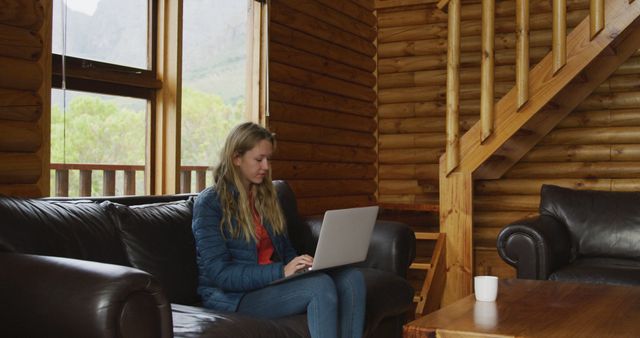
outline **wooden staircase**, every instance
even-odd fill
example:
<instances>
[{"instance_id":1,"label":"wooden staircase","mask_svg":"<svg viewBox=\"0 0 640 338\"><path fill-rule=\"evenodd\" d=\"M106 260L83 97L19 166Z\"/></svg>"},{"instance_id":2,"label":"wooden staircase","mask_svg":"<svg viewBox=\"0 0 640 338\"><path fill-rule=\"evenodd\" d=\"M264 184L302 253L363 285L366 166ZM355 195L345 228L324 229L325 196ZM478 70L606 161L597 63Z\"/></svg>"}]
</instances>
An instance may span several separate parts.
<instances>
[{"instance_id":1,"label":"wooden staircase","mask_svg":"<svg viewBox=\"0 0 640 338\"><path fill-rule=\"evenodd\" d=\"M449 5L449 58L447 85L447 151L440 159L440 231L446 233L446 259L447 283L442 304L446 304L472 293L473 258L472 243L472 215L473 179L498 179L519 160L640 47L640 1L628 0L591 0L591 14L566 36L566 45L559 33L554 40L554 50L530 70L528 66L528 8L528 0L518 0L518 44L519 66L517 62L516 86L495 104L482 105L481 120L462 136L458 136L457 116L458 64L455 54L459 52L459 26L460 0L442 0L438 6ZM493 46L483 44L483 67L492 70ZM483 27L492 27L491 17L483 15ZM494 83L482 81L482 90L492 90ZM554 9L562 10L565 1L554 0ZM483 8L491 9L493 0L483 0ZM492 75L483 71L483 78L492 82ZM565 19L557 22L558 30L562 30ZM558 34L554 21L554 35Z\"/></svg>"}]
</instances>

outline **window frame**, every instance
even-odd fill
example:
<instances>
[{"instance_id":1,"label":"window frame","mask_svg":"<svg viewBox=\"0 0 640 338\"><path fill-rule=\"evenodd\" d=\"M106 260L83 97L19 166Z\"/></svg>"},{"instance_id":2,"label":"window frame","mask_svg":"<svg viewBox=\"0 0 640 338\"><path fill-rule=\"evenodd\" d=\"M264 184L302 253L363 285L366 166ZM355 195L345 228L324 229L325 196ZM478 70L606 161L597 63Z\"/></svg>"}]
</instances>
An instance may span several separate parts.
<instances>
[{"instance_id":1,"label":"window frame","mask_svg":"<svg viewBox=\"0 0 640 338\"><path fill-rule=\"evenodd\" d=\"M143 69L65 55L64 82L65 89L90 93L112 95L144 99L148 101L145 153L145 195L172 194L179 192L180 159L182 68L182 44L183 0L148 0L148 29L147 44L149 69ZM251 32L250 62L247 71L247 93L246 116L248 120L265 125L268 105L268 94L267 90L268 78L268 0L252 0L248 32ZM52 53L51 64L51 88L62 89L62 69L63 55Z\"/></svg>"}]
</instances>

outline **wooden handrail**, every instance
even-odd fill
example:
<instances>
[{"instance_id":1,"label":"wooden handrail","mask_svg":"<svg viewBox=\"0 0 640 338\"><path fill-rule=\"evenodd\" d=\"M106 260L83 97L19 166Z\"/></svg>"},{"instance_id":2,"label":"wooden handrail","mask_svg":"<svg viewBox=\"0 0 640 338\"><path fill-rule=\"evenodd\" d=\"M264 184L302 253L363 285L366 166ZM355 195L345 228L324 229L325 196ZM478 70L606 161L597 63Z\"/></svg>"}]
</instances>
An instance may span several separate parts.
<instances>
[{"instance_id":1,"label":"wooden handrail","mask_svg":"<svg viewBox=\"0 0 640 338\"><path fill-rule=\"evenodd\" d=\"M128 165L106 164L94 164L62 163L50 163L49 168L55 170L106 170L125 171L130 170L143 171L146 167L143 165Z\"/></svg>"},{"instance_id":2,"label":"wooden handrail","mask_svg":"<svg viewBox=\"0 0 640 338\"><path fill-rule=\"evenodd\" d=\"M94 171L103 171L102 195L107 196L113 196L116 192L116 171L122 171L124 175L123 188L124 195L136 195L136 171L145 171L145 165L90 164L66 163L50 163L50 170L55 170L55 196L69 196L69 171L74 170L78 170L80 174L79 191L79 196L91 196L92 177ZM206 174L214 169L209 166L180 166L181 176L181 185L179 191L185 193L191 192L191 180L192 172L195 172L196 180L196 191L202 191L206 186Z\"/></svg>"},{"instance_id":3,"label":"wooden handrail","mask_svg":"<svg viewBox=\"0 0 640 338\"><path fill-rule=\"evenodd\" d=\"M446 6L448 5L450 0L441 0L437 3L436 7L441 10Z\"/></svg>"},{"instance_id":4,"label":"wooden handrail","mask_svg":"<svg viewBox=\"0 0 640 338\"><path fill-rule=\"evenodd\" d=\"M552 40L553 62L553 71L555 75L566 63L566 21L566 0L553 0L553 19Z\"/></svg>"},{"instance_id":5,"label":"wooden handrail","mask_svg":"<svg viewBox=\"0 0 640 338\"><path fill-rule=\"evenodd\" d=\"M481 79L481 95L480 112L482 127L481 142L484 142L493 132L494 85L494 59L495 21L495 0L482 0L482 48Z\"/></svg>"}]
</instances>

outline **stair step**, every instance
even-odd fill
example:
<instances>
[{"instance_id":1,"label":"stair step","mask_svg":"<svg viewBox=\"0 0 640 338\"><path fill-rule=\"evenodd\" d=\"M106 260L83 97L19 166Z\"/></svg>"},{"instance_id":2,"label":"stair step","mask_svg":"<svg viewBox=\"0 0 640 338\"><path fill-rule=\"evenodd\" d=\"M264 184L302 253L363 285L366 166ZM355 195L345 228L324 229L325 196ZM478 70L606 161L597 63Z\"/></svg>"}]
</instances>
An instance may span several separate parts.
<instances>
[{"instance_id":1,"label":"stair step","mask_svg":"<svg viewBox=\"0 0 640 338\"><path fill-rule=\"evenodd\" d=\"M429 263L412 263L409 268L411 269L424 270L428 270L431 268L431 264Z\"/></svg>"},{"instance_id":2,"label":"stair step","mask_svg":"<svg viewBox=\"0 0 640 338\"><path fill-rule=\"evenodd\" d=\"M395 210L419 211L429 211L436 212L440 209L438 204L427 204L423 203L409 204L385 203L379 203L379 207L384 209Z\"/></svg>"},{"instance_id":3,"label":"stair step","mask_svg":"<svg viewBox=\"0 0 640 338\"><path fill-rule=\"evenodd\" d=\"M440 235L440 233L420 232L415 232L415 236L417 240L437 240Z\"/></svg>"}]
</instances>

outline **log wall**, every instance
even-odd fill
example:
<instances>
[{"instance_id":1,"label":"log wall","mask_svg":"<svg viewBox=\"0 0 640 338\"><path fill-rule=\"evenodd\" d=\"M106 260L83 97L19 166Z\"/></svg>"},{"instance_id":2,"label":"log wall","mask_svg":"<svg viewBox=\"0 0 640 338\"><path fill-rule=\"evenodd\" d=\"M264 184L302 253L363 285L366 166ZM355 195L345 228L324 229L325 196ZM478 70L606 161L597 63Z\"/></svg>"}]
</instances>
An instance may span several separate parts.
<instances>
[{"instance_id":1,"label":"log wall","mask_svg":"<svg viewBox=\"0 0 640 338\"><path fill-rule=\"evenodd\" d=\"M268 126L276 134L277 146L272 165L274 179L286 179L296 193L300 212L307 215L320 213L328 209L375 204L376 180L377 144L375 55L376 21L373 10L373 0L320 0L316 1L272 0L270 18L269 66L269 92L270 98Z\"/></svg>"},{"instance_id":2,"label":"log wall","mask_svg":"<svg viewBox=\"0 0 640 338\"><path fill-rule=\"evenodd\" d=\"M3 2L0 12L0 194L33 197L49 195L49 150L50 118L49 114L50 98L51 58L50 59L51 24L50 20L51 0L11 0Z\"/></svg>"},{"instance_id":3,"label":"log wall","mask_svg":"<svg viewBox=\"0 0 640 338\"><path fill-rule=\"evenodd\" d=\"M502 277L514 276L514 270L501 261L495 249L495 239L501 227L516 219L537 214L540 184L548 183L577 188L594 188L608 190L640 190L640 53L636 53L520 162L500 180L476 181L474 185L474 274L496 274ZM391 203L438 203L438 158L444 151L445 138L444 129L445 94L446 82L447 14L437 9L430 0L412 2L405 5L378 7L378 35L379 201ZM479 120L480 101L481 17L481 1L468 0L462 3L460 95L460 126L463 133ZM496 1L495 44L495 100L501 97L515 84L515 14L515 1ZM531 1L530 62L532 67L551 50L552 1ZM587 15L589 0L567 0L567 31L571 31Z\"/></svg>"}]
</instances>

